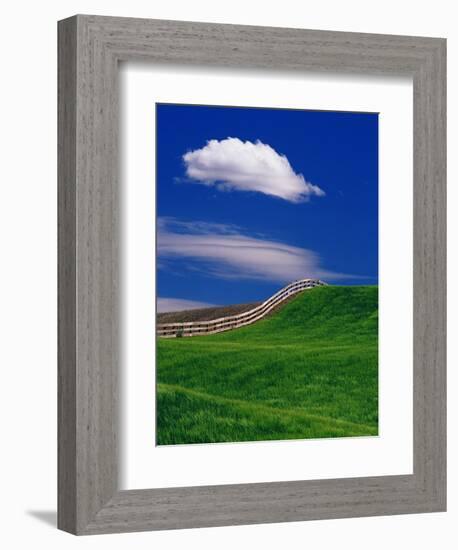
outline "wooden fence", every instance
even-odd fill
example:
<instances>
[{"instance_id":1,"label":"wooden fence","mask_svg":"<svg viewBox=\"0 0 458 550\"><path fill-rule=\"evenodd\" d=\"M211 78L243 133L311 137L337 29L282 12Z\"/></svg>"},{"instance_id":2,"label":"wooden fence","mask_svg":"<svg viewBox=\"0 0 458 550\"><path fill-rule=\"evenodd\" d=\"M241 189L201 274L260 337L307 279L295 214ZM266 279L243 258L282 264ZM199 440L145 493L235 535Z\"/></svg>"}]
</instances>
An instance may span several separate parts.
<instances>
[{"instance_id":1,"label":"wooden fence","mask_svg":"<svg viewBox=\"0 0 458 550\"><path fill-rule=\"evenodd\" d=\"M323 281L315 279L303 279L291 283L266 300L265 302L246 312L209 321L188 322L180 323L166 323L157 325L157 335L163 338L182 337L186 337L212 334L234 329L249 325L259 320L265 316L282 302L288 299L291 295L319 286L326 285Z\"/></svg>"}]
</instances>

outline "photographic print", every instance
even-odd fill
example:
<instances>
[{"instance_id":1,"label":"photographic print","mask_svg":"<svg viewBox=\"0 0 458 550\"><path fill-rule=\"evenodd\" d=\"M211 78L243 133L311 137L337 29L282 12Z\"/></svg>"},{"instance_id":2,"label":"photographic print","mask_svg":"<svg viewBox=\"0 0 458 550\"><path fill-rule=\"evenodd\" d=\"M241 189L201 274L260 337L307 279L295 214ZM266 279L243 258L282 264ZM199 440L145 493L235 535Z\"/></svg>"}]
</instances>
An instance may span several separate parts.
<instances>
[{"instance_id":1,"label":"photographic print","mask_svg":"<svg viewBox=\"0 0 458 550\"><path fill-rule=\"evenodd\" d=\"M170 104L156 104L157 282L156 355L156 445L200 444L368 436L378 436L378 113Z\"/></svg>"}]
</instances>

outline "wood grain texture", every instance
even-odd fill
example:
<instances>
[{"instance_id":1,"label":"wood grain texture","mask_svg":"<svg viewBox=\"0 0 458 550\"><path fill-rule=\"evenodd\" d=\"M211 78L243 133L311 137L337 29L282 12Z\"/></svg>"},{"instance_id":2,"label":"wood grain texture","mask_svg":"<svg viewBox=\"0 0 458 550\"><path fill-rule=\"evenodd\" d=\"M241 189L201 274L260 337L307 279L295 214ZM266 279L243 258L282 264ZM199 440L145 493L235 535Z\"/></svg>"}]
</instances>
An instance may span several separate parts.
<instances>
[{"instance_id":1,"label":"wood grain texture","mask_svg":"<svg viewBox=\"0 0 458 550\"><path fill-rule=\"evenodd\" d=\"M58 527L65 530L74 530L76 518L77 470L76 465L77 422L76 417L76 254L76 110L76 54L77 50L76 19L61 22L58 39L59 70L58 81L58 221L58 389L58 509L66 513L58 513Z\"/></svg>"},{"instance_id":2,"label":"wood grain texture","mask_svg":"<svg viewBox=\"0 0 458 550\"><path fill-rule=\"evenodd\" d=\"M446 163L445 154L445 39L179 22L90 16L76 16L59 23L59 492L58 506L59 528L77 534L84 534L289 521L445 510L446 486L445 253L446 237L445 204ZM203 65L251 70L355 72L365 74L411 74L414 84L414 475L329 480L118 491L117 419L119 340L118 275L119 271L118 106L117 71L120 60L186 65Z\"/></svg>"}]
</instances>

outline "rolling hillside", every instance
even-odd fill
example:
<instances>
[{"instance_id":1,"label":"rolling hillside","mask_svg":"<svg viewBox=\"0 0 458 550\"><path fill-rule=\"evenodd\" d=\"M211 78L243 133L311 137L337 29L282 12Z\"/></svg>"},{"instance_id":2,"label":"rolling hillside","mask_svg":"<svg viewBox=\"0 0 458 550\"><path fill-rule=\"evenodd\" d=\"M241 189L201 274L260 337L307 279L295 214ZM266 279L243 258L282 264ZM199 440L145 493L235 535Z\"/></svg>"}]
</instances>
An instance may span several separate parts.
<instances>
[{"instance_id":1,"label":"rolling hillside","mask_svg":"<svg viewBox=\"0 0 458 550\"><path fill-rule=\"evenodd\" d=\"M224 333L194 338L157 339L157 445L173 444L313 438L371 435L378 434L378 286L326 286L302 292L274 314L252 325Z\"/></svg>"}]
</instances>

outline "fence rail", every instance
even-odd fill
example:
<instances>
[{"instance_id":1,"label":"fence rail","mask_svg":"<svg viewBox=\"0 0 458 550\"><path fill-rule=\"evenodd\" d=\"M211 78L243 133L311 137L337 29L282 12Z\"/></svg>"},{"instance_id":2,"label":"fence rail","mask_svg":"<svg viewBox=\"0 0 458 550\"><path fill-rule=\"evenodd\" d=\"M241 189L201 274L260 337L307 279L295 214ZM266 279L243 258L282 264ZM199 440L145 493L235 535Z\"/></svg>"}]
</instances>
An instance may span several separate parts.
<instances>
[{"instance_id":1,"label":"fence rail","mask_svg":"<svg viewBox=\"0 0 458 550\"><path fill-rule=\"evenodd\" d=\"M327 285L323 281L316 279L302 279L291 283L280 290L261 304L246 312L209 321L204 321L177 323L165 323L157 325L157 335L162 338L187 337L212 334L234 329L249 325L259 320L265 316L282 302L288 299L291 295L319 286Z\"/></svg>"}]
</instances>

